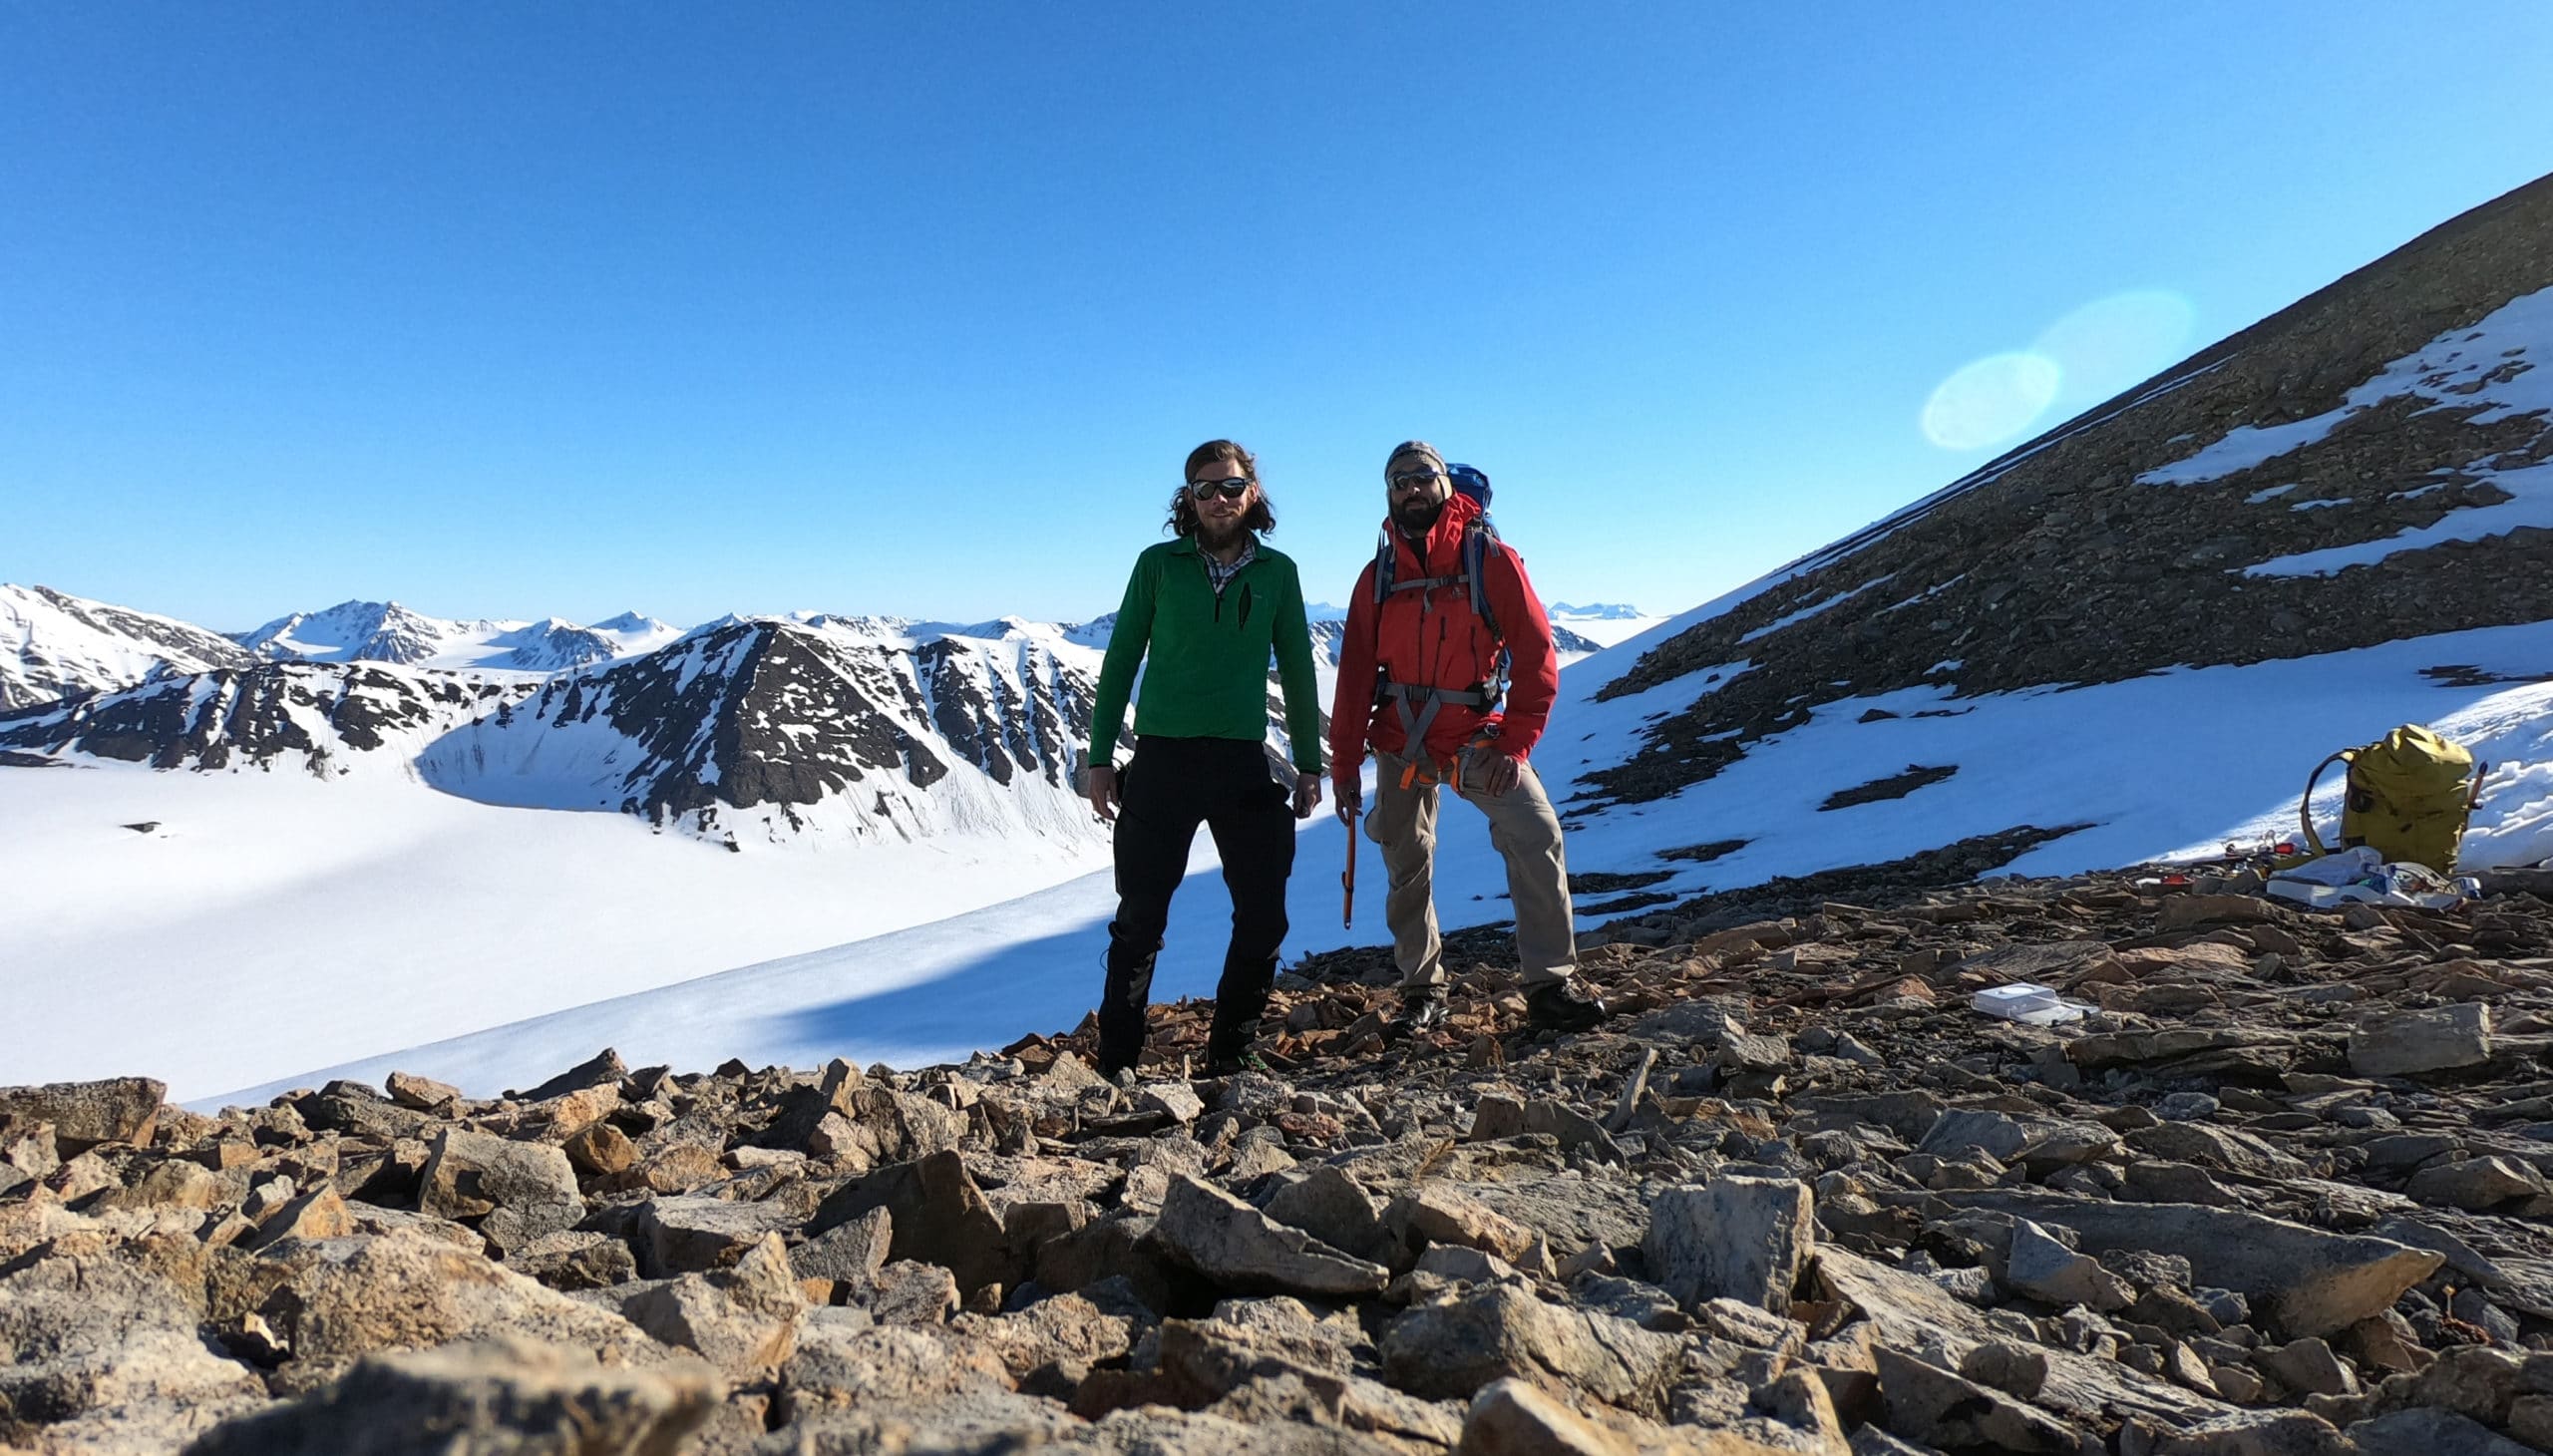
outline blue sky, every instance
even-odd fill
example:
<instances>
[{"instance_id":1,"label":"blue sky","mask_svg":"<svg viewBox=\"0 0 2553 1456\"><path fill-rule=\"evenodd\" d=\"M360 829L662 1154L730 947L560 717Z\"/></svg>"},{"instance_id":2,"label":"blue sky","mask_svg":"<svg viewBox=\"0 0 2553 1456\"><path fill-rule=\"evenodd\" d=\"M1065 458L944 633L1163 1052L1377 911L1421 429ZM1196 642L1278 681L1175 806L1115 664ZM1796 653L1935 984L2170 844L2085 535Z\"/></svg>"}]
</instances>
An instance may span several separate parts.
<instances>
[{"instance_id":1,"label":"blue sky","mask_svg":"<svg viewBox=\"0 0 2553 1456\"><path fill-rule=\"evenodd\" d=\"M1550 597L1682 609L1925 493L2085 403L2084 390L2159 367L2553 166L2553 113L2539 98L2553 6L2480 3L2411 24L2398 6L1701 5L59 5L0 7L0 575L234 628L353 596L395 597L435 614L599 617L632 606L685 623L735 609L1071 618L1109 609L1195 442L1230 434L1255 447L1311 595L1342 600L1379 518L1381 452L1419 434L1498 479L1500 520ZM1963 366L2037 345L2065 367L1994 368L1928 436L1927 402Z\"/></svg>"}]
</instances>

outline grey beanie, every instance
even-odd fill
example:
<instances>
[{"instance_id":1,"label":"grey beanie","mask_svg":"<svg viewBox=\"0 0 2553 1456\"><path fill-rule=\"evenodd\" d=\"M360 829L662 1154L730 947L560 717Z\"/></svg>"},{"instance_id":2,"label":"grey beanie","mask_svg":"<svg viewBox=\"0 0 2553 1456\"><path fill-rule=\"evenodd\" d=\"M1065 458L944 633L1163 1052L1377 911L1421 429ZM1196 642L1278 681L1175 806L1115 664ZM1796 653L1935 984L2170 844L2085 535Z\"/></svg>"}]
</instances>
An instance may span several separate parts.
<instances>
[{"instance_id":1,"label":"grey beanie","mask_svg":"<svg viewBox=\"0 0 2553 1456\"><path fill-rule=\"evenodd\" d=\"M1387 486L1392 462L1404 456L1416 455L1426 458L1438 473L1445 473L1445 460L1441 453L1429 443L1418 440L1410 440L1397 445L1387 456L1384 468Z\"/></svg>"}]
</instances>

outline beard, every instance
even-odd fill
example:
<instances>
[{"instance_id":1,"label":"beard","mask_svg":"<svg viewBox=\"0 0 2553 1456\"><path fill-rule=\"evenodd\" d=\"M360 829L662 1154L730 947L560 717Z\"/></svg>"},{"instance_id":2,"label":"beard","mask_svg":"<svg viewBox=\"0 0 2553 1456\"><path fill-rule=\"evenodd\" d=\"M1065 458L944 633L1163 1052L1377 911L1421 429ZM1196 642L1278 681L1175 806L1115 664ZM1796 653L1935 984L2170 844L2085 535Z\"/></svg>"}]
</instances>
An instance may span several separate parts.
<instances>
[{"instance_id":1,"label":"beard","mask_svg":"<svg viewBox=\"0 0 2553 1456\"><path fill-rule=\"evenodd\" d=\"M1404 534L1414 539L1425 537L1441 517L1447 502L1441 499L1422 503L1406 502L1393 505L1390 512L1394 525Z\"/></svg>"},{"instance_id":2,"label":"beard","mask_svg":"<svg viewBox=\"0 0 2553 1456\"><path fill-rule=\"evenodd\" d=\"M1229 524L1220 527L1200 517L1197 527L1196 539L1200 546L1209 551L1220 552L1238 545L1247 530L1247 517L1235 517Z\"/></svg>"}]
</instances>

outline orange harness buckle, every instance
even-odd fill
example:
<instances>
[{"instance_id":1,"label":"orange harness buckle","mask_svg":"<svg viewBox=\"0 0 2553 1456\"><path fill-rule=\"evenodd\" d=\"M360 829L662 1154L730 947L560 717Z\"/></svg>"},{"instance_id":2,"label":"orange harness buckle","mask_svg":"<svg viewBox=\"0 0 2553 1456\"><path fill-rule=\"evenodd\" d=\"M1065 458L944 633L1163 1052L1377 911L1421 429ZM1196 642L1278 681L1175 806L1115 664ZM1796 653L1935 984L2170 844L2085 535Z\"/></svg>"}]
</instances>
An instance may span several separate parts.
<instances>
[{"instance_id":1,"label":"orange harness buckle","mask_svg":"<svg viewBox=\"0 0 2553 1456\"><path fill-rule=\"evenodd\" d=\"M1495 736L1485 732L1474 736L1453 758L1449 769L1439 770L1433 760L1424 757L1422 744L1420 756L1412 758L1404 767L1399 784L1404 792L1416 785L1450 785L1458 794L1462 792L1462 767L1465 754L1472 750L1487 746L1495 742Z\"/></svg>"}]
</instances>

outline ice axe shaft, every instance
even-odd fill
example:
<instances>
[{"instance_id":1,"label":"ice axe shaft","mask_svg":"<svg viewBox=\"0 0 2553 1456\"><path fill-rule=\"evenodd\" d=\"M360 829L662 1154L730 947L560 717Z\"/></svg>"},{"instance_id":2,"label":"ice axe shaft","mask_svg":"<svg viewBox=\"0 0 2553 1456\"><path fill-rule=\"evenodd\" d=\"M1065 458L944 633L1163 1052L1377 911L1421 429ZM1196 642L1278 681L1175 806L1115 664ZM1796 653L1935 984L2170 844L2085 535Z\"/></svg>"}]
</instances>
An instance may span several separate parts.
<instances>
[{"instance_id":1,"label":"ice axe shaft","mask_svg":"<svg viewBox=\"0 0 2553 1456\"><path fill-rule=\"evenodd\" d=\"M1359 810L1351 808L1345 818L1347 837L1345 868L1342 875L1343 896L1342 910L1342 928L1352 928L1352 920L1357 853L1357 821Z\"/></svg>"}]
</instances>

